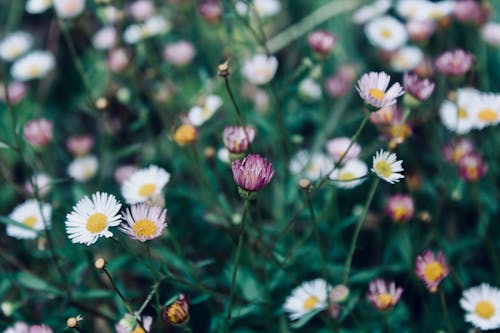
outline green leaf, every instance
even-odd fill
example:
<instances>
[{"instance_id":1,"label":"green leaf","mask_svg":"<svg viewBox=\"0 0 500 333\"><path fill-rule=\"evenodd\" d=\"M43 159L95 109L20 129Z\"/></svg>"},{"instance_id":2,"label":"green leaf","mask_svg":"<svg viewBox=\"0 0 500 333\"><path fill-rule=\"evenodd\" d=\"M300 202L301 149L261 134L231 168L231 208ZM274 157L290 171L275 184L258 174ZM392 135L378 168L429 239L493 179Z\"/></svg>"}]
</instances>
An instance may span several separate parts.
<instances>
[{"instance_id":1,"label":"green leaf","mask_svg":"<svg viewBox=\"0 0 500 333\"><path fill-rule=\"evenodd\" d=\"M64 293L57 288L51 285L42 279L32 274L25 272L21 272L17 274L17 282L28 289L38 291L51 293L57 295L61 295Z\"/></svg>"},{"instance_id":2,"label":"green leaf","mask_svg":"<svg viewBox=\"0 0 500 333\"><path fill-rule=\"evenodd\" d=\"M109 290L91 290L87 291L77 292L73 294L75 299L98 299L105 298L113 296L113 291Z\"/></svg>"},{"instance_id":3,"label":"green leaf","mask_svg":"<svg viewBox=\"0 0 500 333\"><path fill-rule=\"evenodd\" d=\"M302 327L308 322L315 316L322 311L324 310L322 309L315 309L306 314L296 321L292 323L291 324L290 326L294 329L298 329Z\"/></svg>"},{"instance_id":4,"label":"green leaf","mask_svg":"<svg viewBox=\"0 0 500 333\"><path fill-rule=\"evenodd\" d=\"M108 83L108 79L109 75L105 57L102 53L93 51L91 52L87 52L82 59L82 64L87 78L89 82L90 87L86 87L90 90L92 98L97 98L103 96Z\"/></svg>"}]
</instances>

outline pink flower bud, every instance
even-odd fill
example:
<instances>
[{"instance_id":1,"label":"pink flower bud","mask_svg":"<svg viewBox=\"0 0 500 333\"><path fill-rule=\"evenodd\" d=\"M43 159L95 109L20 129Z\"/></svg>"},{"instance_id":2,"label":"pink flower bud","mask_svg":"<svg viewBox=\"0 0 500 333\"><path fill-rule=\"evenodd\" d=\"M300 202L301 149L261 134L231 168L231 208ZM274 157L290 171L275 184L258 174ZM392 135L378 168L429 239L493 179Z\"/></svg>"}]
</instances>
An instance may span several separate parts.
<instances>
[{"instance_id":1,"label":"pink flower bud","mask_svg":"<svg viewBox=\"0 0 500 333\"><path fill-rule=\"evenodd\" d=\"M338 38L333 34L327 31L323 30L316 30L308 35L308 41L309 45L314 52L320 56L324 57L328 55L336 44Z\"/></svg>"},{"instance_id":2,"label":"pink flower bud","mask_svg":"<svg viewBox=\"0 0 500 333\"><path fill-rule=\"evenodd\" d=\"M67 147L70 151L72 153L75 155L86 155L92 148L94 141L92 136L90 135L81 135L79 136L73 136L68 138L66 142Z\"/></svg>"},{"instance_id":3,"label":"pink flower bud","mask_svg":"<svg viewBox=\"0 0 500 333\"><path fill-rule=\"evenodd\" d=\"M47 145L51 140L53 136L53 127L52 122L44 118L40 118L31 120L25 124L23 132L24 139L34 147L42 147Z\"/></svg>"}]
</instances>

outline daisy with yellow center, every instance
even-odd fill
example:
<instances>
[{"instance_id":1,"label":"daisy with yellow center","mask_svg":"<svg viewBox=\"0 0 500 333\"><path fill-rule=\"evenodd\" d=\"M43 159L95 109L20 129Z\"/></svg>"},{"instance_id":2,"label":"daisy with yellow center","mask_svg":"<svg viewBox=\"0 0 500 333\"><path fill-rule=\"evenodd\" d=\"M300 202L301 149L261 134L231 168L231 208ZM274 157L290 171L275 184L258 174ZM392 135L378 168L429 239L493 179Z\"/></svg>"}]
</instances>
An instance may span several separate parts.
<instances>
[{"instance_id":1,"label":"daisy with yellow center","mask_svg":"<svg viewBox=\"0 0 500 333\"><path fill-rule=\"evenodd\" d=\"M26 81L38 78L44 77L50 71L54 68L55 64L55 59L51 52L45 51L33 51L16 60L13 64L10 70L12 77L18 81Z\"/></svg>"},{"instance_id":2,"label":"daisy with yellow center","mask_svg":"<svg viewBox=\"0 0 500 333\"><path fill-rule=\"evenodd\" d=\"M122 217L126 224L121 226L119 229L133 239L143 242L159 237L167 226L166 221L166 210L158 206L150 206L147 204L140 204L134 205L123 214Z\"/></svg>"},{"instance_id":3,"label":"daisy with yellow center","mask_svg":"<svg viewBox=\"0 0 500 333\"><path fill-rule=\"evenodd\" d=\"M456 103L448 100L445 100L442 104L439 111L440 117L443 124L447 129L458 134L466 134L475 127L475 123L472 112L473 107L477 102L480 97L480 93L478 90L471 88L461 88L457 90L456 99Z\"/></svg>"},{"instance_id":4,"label":"daisy with yellow center","mask_svg":"<svg viewBox=\"0 0 500 333\"><path fill-rule=\"evenodd\" d=\"M481 94L475 103L471 107L471 112L473 121L476 128L481 129L487 126L495 125L500 122L500 94L488 93L490 94Z\"/></svg>"},{"instance_id":5,"label":"daisy with yellow center","mask_svg":"<svg viewBox=\"0 0 500 333\"><path fill-rule=\"evenodd\" d=\"M465 320L470 323L475 327L482 330L500 329L500 288L493 287L486 283L482 283L481 285L467 289L463 293L460 303L461 307L466 311Z\"/></svg>"},{"instance_id":6,"label":"daisy with yellow center","mask_svg":"<svg viewBox=\"0 0 500 333\"><path fill-rule=\"evenodd\" d=\"M198 134L196 127L190 124L183 124L176 129L173 135L173 138L175 142L181 146L185 146L195 142Z\"/></svg>"},{"instance_id":7,"label":"daisy with yellow center","mask_svg":"<svg viewBox=\"0 0 500 333\"><path fill-rule=\"evenodd\" d=\"M417 257L416 264L415 272L418 277L425 283L430 292L436 292L439 284L450 272L449 267L444 258L443 252L439 251L436 258L432 251L427 251L422 255Z\"/></svg>"},{"instance_id":8,"label":"daisy with yellow center","mask_svg":"<svg viewBox=\"0 0 500 333\"><path fill-rule=\"evenodd\" d=\"M290 320L296 320L302 317L308 313L315 310L321 310L327 308L328 304L327 298L330 287L324 279L316 279L311 281L305 282L293 290L291 295L287 298L283 307L285 311L289 313Z\"/></svg>"},{"instance_id":9,"label":"daisy with yellow center","mask_svg":"<svg viewBox=\"0 0 500 333\"><path fill-rule=\"evenodd\" d=\"M134 204L147 201L157 195L161 194L162 189L170 181L170 174L165 170L155 165L152 165L147 168L135 171L127 180L125 180L121 188L122 195L128 204Z\"/></svg>"},{"instance_id":10,"label":"daisy with yellow center","mask_svg":"<svg viewBox=\"0 0 500 333\"><path fill-rule=\"evenodd\" d=\"M334 182L334 185L340 188L352 188L357 186L364 182L368 173L368 168L365 162L355 158L347 161L344 165L339 168L335 169L330 175L330 180Z\"/></svg>"},{"instance_id":11,"label":"daisy with yellow center","mask_svg":"<svg viewBox=\"0 0 500 333\"><path fill-rule=\"evenodd\" d=\"M68 236L73 243L82 243L88 246L96 242L99 238L103 236L107 238L112 237L113 233L109 231L109 227L120 225L120 217L119 212L121 205L113 195L101 192L93 193L91 200L88 196L83 197L73 208L72 212L67 214L65 223Z\"/></svg>"},{"instance_id":12,"label":"daisy with yellow center","mask_svg":"<svg viewBox=\"0 0 500 333\"><path fill-rule=\"evenodd\" d=\"M19 31L9 34L0 41L0 58L7 61L11 61L15 59L23 54L30 49L33 43L33 39L31 35L27 33Z\"/></svg>"},{"instance_id":13,"label":"daisy with yellow center","mask_svg":"<svg viewBox=\"0 0 500 333\"><path fill-rule=\"evenodd\" d=\"M19 239L33 239L37 237L37 231L44 229L44 219L47 224L50 225L51 213L51 205L44 203L40 203L34 199L30 199L19 205L13 210L9 216L10 219L20 224L21 225L8 224L6 230L7 235Z\"/></svg>"},{"instance_id":14,"label":"daisy with yellow center","mask_svg":"<svg viewBox=\"0 0 500 333\"><path fill-rule=\"evenodd\" d=\"M153 318L150 316L142 316L141 321L142 319L142 324L143 328L138 325L135 317L131 316L130 314L126 314L119 322L119 323L115 325L115 329L117 333L145 333L150 331L152 324Z\"/></svg>"},{"instance_id":15,"label":"daisy with yellow center","mask_svg":"<svg viewBox=\"0 0 500 333\"><path fill-rule=\"evenodd\" d=\"M408 38L408 35L403 24L392 16L385 15L374 19L365 26L365 33L368 40L372 45L386 51L394 51L404 46Z\"/></svg>"},{"instance_id":16,"label":"daisy with yellow center","mask_svg":"<svg viewBox=\"0 0 500 333\"><path fill-rule=\"evenodd\" d=\"M267 56L263 54L258 54L245 61L242 67L242 73L245 78L251 83L257 85L262 85L270 82L273 78L277 70L278 64L278 60L273 56Z\"/></svg>"},{"instance_id":17,"label":"daisy with yellow center","mask_svg":"<svg viewBox=\"0 0 500 333\"><path fill-rule=\"evenodd\" d=\"M398 180L405 177L399 172L403 171L402 164L401 160L398 161L395 153L387 152L381 149L381 150L377 152L373 158L373 165L371 171L375 172L378 177L392 184L400 181Z\"/></svg>"},{"instance_id":18,"label":"daisy with yellow center","mask_svg":"<svg viewBox=\"0 0 500 333\"><path fill-rule=\"evenodd\" d=\"M366 73L357 81L356 89L365 102L372 112L373 111L395 104L398 97L404 94L402 86L398 83L393 84L389 89L387 89L390 81L390 76L384 72L369 72L371 73Z\"/></svg>"},{"instance_id":19,"label":"daisy with yellow center","mask_svg":"<svg viewBox=\"0 0 500 333\"><path fill-rule=\"evenodd\" d=\"M396 305L400 298L403 291L402 287L396 287L395 282L388 283L381 279L377 279L369 283L368 299L378 310L387 310L391 308Z\"/></svg>"}]
</instances>

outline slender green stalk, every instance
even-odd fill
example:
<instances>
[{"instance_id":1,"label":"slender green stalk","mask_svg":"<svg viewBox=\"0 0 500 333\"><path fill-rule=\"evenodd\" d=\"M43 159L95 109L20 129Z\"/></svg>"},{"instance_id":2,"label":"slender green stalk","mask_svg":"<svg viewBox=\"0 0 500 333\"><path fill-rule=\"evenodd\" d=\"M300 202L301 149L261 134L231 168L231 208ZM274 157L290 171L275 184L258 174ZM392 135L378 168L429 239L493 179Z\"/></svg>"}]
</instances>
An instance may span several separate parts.
<instances>
[{"instance_id":1,"label":"slender green stalk","mask_svg":"<svg viewBox=\"0 0 500 333\"><path fill-rule=\"evenodd\" d=\"M454 332L452 324L450 320L446 301L444 292L442 288L441 287L439 292L440 298L440 300L443 313L443 314L447 328L448 333L452 333Z\"/></svg>"},{"instance_id":2,"label":"slender green stalk","mask_svg":"<svg viewBox=\"0 0 500 333\"><path fill-rule=\"evenodd\" d=\"M343 284L347 285L348 283L349 277L352 261L356 247L357 242L360 232L361 228L366 217L371 203L380 180L378 176L374 181L370 190L368 197L364 206L363 211L357 223L353 236L347 258L344 267L344 271Z\"/></svg>"},{"instance_id":3,"label":"slender green stalk","mask_svg":"<svg viewBox=\"0 0 500 333\"><path fill-rule=\"evenodd\" d=\"M223 76L224 80L226 89L229 95L236 112L238 120L243 129L245 136L246 139L250 147L251 141L247 132L246 128L242 115L233 93L231 87L228 77L228 75Z\"/></svg>"},{"instance_id":4,"label":"slender green stalk","mask_svg":"<svg viewBox=\"0 0 500 333\"><path fill-rule=\"evenodd\" d=\"M388 333L392 333L392 331L390 321L390 312L388 311L384 311L383 317L384 315L384 320L386 331Z\"/></svg>"},{"instance_id":5,"label":"slender green stalk","mask_svg":"<svg viewBox=\"0 0 500 333\"><path fill-rule=\"evenodd\" d=\"M232 273L231 285L229 302L225 326L225 332L228 333L230 328L231 320L232 309L234 300L234 294L236 282L237 272L244 240L245 227L246 223L246 217L249 206L249 200L245 198L244 204L241 228L239 234L237 249L235 260Z\"/></svg>"}]
</instances>

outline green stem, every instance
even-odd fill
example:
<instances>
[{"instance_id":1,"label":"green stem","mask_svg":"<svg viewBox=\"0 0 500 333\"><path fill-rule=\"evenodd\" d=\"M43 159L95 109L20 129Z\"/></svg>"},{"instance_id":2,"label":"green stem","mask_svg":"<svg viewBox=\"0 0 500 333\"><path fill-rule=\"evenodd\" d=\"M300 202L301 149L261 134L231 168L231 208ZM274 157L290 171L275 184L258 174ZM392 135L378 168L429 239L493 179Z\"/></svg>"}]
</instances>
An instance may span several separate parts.
<instances>
[{"instance_id":1,"label":"green stem","mask_svg":"<svg viewBox=\"0 0 500 333\"><path fill-rule=\"evenodd\" d=\"M231 285L229 302L225 326L225 332L229 333L230 326L231 322L231 317L234 298L234 294L236 282L237 272L242 249L243 245L243 241L245 230L246 221L246 217L249 205L249 201L247 198L244 202L244 204L241 228L239 234L237 249L235 260L232 273Z\"/></svg>"},{"instance_id":2,"label":"green stem","mask_svg":"<svg viewBox=\"0 0 500 333\"><path fill-rule=\"evenodd\" d=\"M371 203L375 193L378 185L381 180L377 177L374 181L371 188L366 202L364 206L363 211L357 223L353 236L347 258L345 263L344 270L343 284L347 285L348 283L349 277L352 261L356 247L357 242L360 232L361 228L366 217Z\"/></svg>"},{"instance_id":3,"label":"green stem","mask_svg":"<svg viewBox=\"0 0 500 333\"><path fill-rule=\"evenodd\" d=\"M439 291L440 296L440 300L443 313L443 314L447 328L448 333L452 333L454 332L453 327L450 320L446 302L445 295L443 289L440 289L440 293Z\"/></svg>"},{"instance_id":4,"label":"green stem","mask_svg":"<svg viewBox=\"0 0 500 333\"><path fill-rule=\"evenodd\" d=\"M384 320L386 331L388 333L392 333L392 331L390 321L390 313L386 311L383 316L384 316Z\"/></svg>"},{"instance_id":5,"label":"green stem","mask_svg":"<svg viewBox=\"0 0 500 333\"><path fill-rule=\"evenodd\" d=\"M243 119L242 114L237 103L231 88L229 80L227 75L223 76L225 84L226 89L229 95L236 112L238 120L243 129L245 136L246 139L250 147L251 144L251 140L249 138L245 124Z\"/></svg>"}]
</instances>

